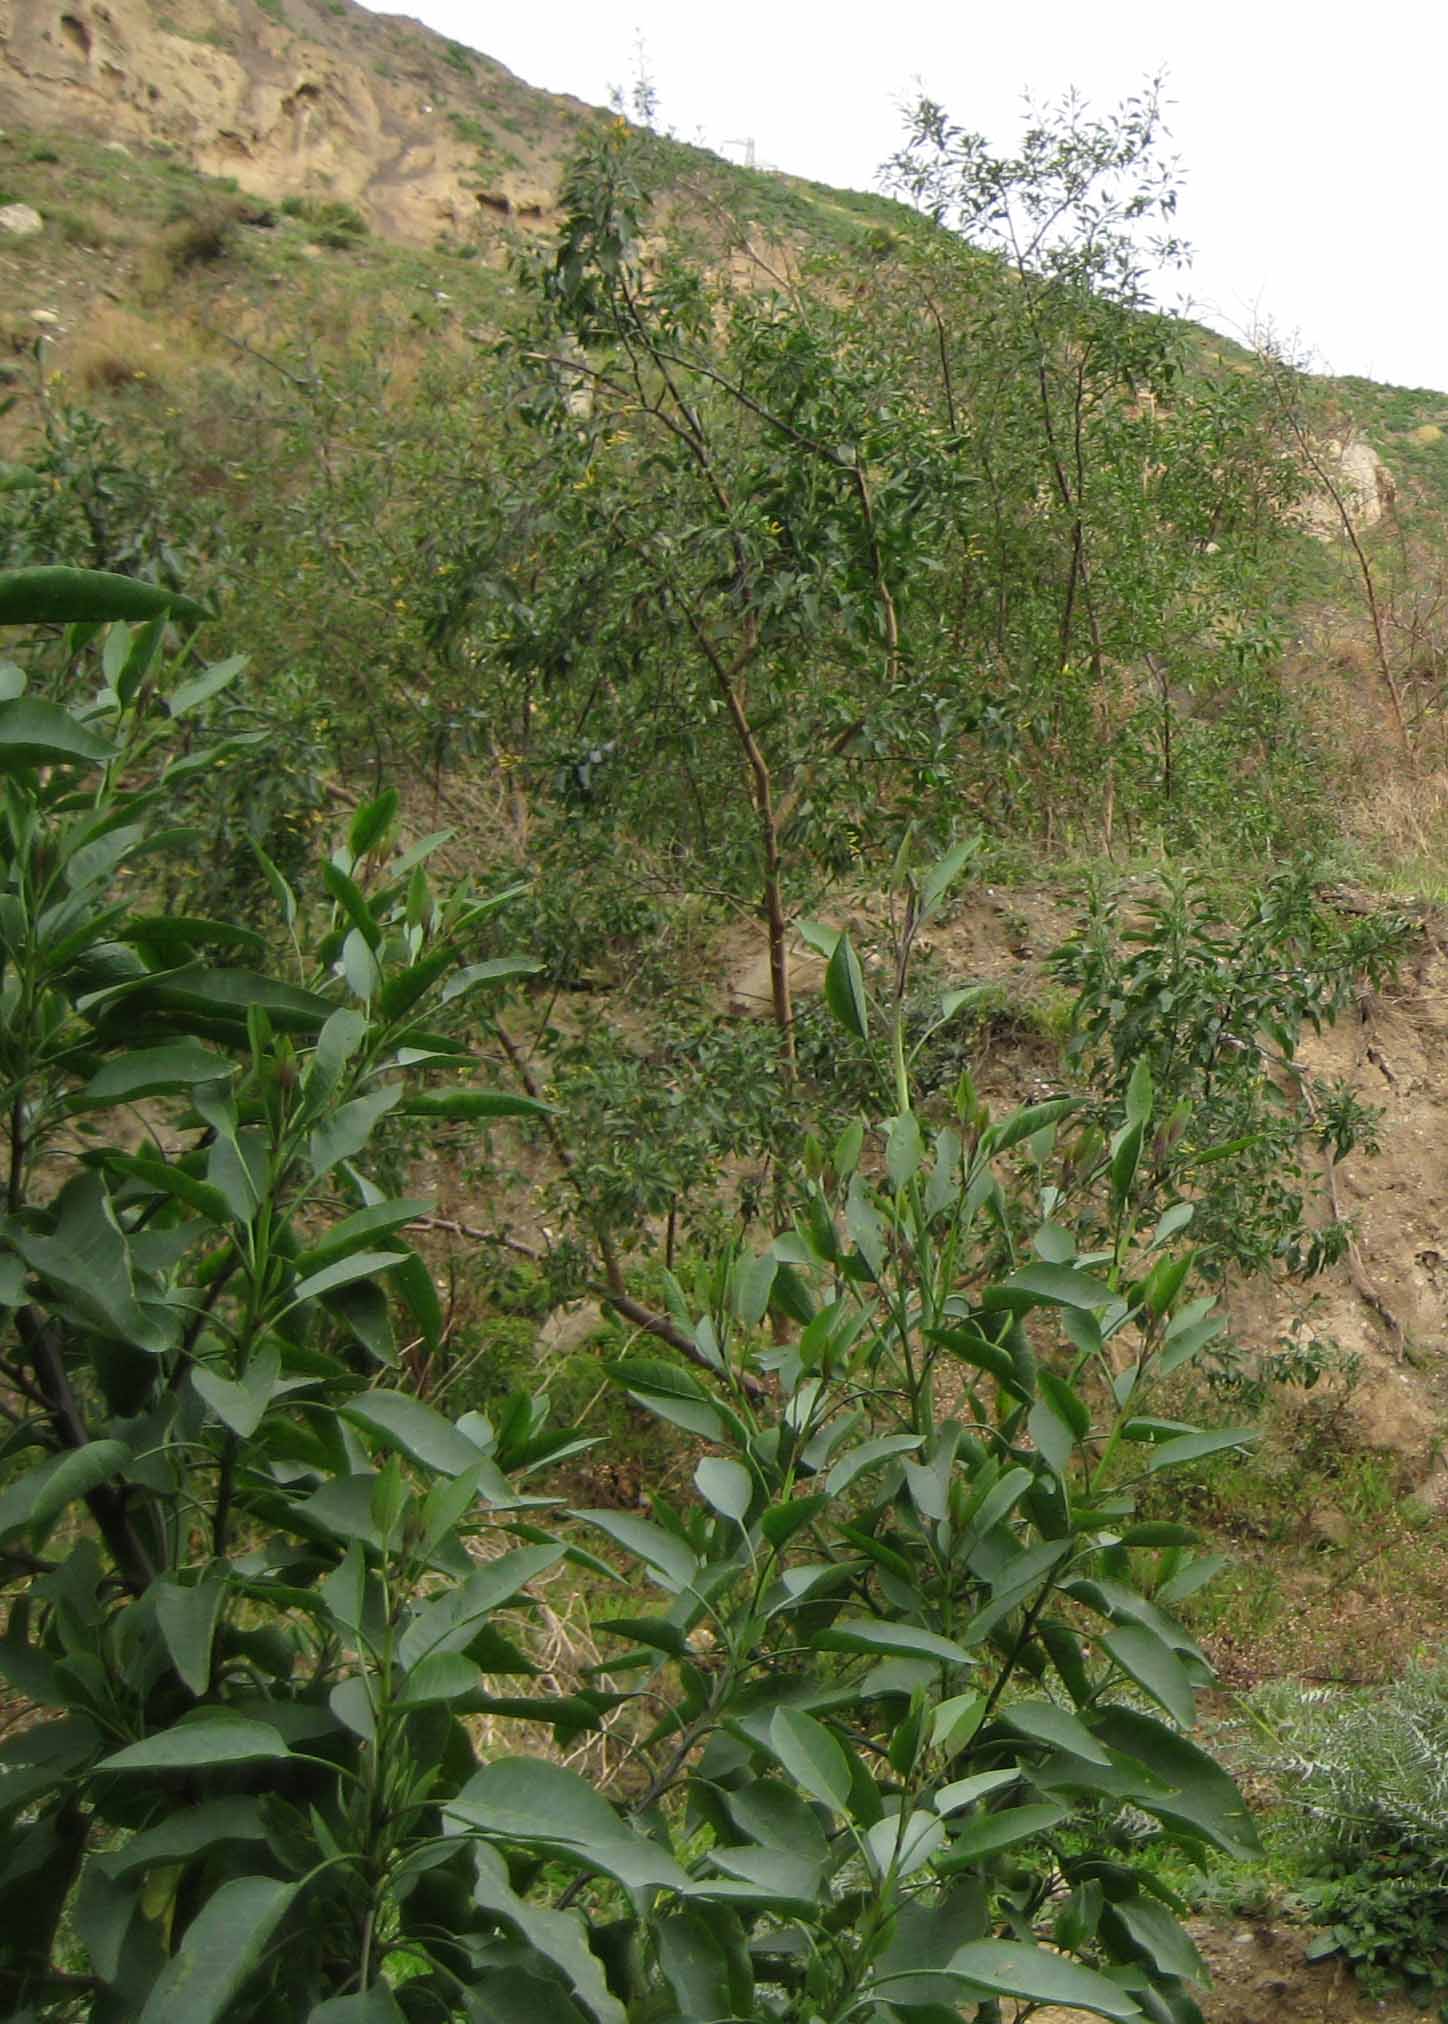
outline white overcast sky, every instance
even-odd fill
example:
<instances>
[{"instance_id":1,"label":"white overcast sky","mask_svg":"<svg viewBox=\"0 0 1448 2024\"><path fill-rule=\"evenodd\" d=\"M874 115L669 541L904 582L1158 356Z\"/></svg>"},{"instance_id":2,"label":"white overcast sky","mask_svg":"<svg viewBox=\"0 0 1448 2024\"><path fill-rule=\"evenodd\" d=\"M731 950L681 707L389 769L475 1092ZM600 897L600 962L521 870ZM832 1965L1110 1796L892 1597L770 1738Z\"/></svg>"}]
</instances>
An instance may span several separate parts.
<instances>
[{"instance_id":1,"label":"white overcast sky","mask_svg":"<svg viewBox=\"0 0 1448 2024\"><path fill-rule=\"evenodd\" d=\"M633 77L641 37L665 128L739 159L752 138L759 162L844 187L869 188L901 135L900 107L924 87L959 124L985 133L1005 153L1018 135L1023 93L1050 99L1074 84L1102 111L1164 68L1171 143L1187 174L1176 225L1196 250L1190 277L1170 279L1162 298L1172 306L1186 286L1202 319L1242 334L1262 318L1312 352L1321 369L1448 391L1448 10L1441 0L1384 0L1347 9L1336 0L1215 0L1215 4L1128 0L945 0L930 6L918 0L734 0L708 8L682 0L515 0L506 9L469 0L413 0L403 10L503 63L529 83L599 104Z\"/></svg>"}]
</instances>

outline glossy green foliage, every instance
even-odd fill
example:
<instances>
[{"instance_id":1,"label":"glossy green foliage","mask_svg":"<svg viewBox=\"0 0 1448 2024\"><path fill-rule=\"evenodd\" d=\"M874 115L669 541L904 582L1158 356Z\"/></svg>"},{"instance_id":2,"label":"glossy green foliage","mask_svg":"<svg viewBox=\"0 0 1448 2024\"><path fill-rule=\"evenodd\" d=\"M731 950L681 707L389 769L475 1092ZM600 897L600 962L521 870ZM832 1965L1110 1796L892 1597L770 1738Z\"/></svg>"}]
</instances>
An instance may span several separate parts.
<instances>
[{"instance_id":1,"label":"glossy green foliage","mask_svg":"<svg viewBox=\"0 0 1448 2024\"><path fill-rule=\"evenodd\" d=\"M1147 1063L1162 1094L1165 1117L1151 1140L1139 1135L1135 1157L1199 1201L1195 1231L1204 1246L1203 1264L1220 1273L1229 1263L1249 1271L1278 1268L1309 1277L1340 1256L1349 1234L1333 1213L1309 1215L1321 1160L1376 1147L1377 1112L1341 1086L1317 1082L1295 1063L1299 1041L1308 1026L1320 1033L1364 986L1375 987L1396 973L1415 931L1401 915L1342 920L1326 905L1310 862L1279 872L1231 918L1200 879L1168 880L1159 897L1093 891L1074 932L1051 956L1053 973L1077 992L1067 1053L1103 1100L1104 1127L1119 1126L1130 1075L1137 1064Z\"/></svg>"},{"instance_id":2,"label":"glossy green foliage","mask_svg":"<svg viewBox=\"0 0 1448 2024\"><path fill-rule=\"evenodd\" d=\"M483 1122L537 1105L474 1082L471 1052L425 1023L438 997L499 989L526 964L467 960L469 932L496 903L434 893L421 846L398 849L393 795L359 808L324 874L320 914L262 865L299 962L294 982L226 923L157 920L143 907L145 851L165 842L168 732L185 694L164 620L65 640L74 702L0 740L8 1205L0 1230L6 1405L0 1560L10 1592L0 1672L39 1714L0 1745L6 1903L0 1983L12 2014L149 2024L257 2017L705 2024L772 2017L814 2024L977 2016L999 1997L1072 2004L1106 2017L1193 2019L1197 1956L1160 1886L1110 1832L1123 1811L1187 1845L1250 1851L1253 1829L1231 1780L1182 1734L1209 1669L1170 1609L1212 1572L1183 1529L1134 1521L1135 1489L1251 1432L1190 1430L1151 1415L1153 1375L1195 1355L1212 1327L1155 1212L1139 1215L1130 1134L1150 1131L1156 1099L1145 1067L1130 1080L1126 1139L1093 1152L1073 1139L1067 1098L993 1121L964 1083L946 1121L914 1115L906 1054L846 941L833 948L831 1004L847 1033L883 1043L895 1114L808 1154L796 1222L759 1255L735 1250L673 1308L694 1362L621 1358L615 1383L697 1445L691 1493L678 1504L557 1512L536 1478L587 1438L547 1431L542 1397L451 1420L419 1394L443 1325L434 1281L406 1234L424 1206L373 1178L383 1120ZM528 1655L530 1594L569 1555L618 1592L602 1672L556 1693ZM625 1724L631 1776L605 1791L552 1754L495 1740L515 1716L569 1744L609 1720ZM927 921L968 851L913 882L912 920ZM1082 1252L1085 1204L1109 1203L1113 1246ZM470 1716L495 1718L484 1755Z\"/></svg>"},{"instance_id":3,"label":"glossy green foliage","mask_svg":"<svg viewBox=\"0 0 1448 2024\"><path fill-rule=\"evenodd\" d=\"M50 571L0 583L0 606L68 625L36 670L64 662L64 705L30 697L18 668L0 713L0 1060L6 1124L0 1267L6 1397L0 1560L10 1597L0 1672L42 1718L6 1743L0 1782L11 1902L0 1958L7 2012L152 2020L250 2014L254 1997L294 2016L355 1989L387 2011L379 1963L402 1929L403 1860L421 1861L439 1795L462 1784L470 1751L460 1711L487 1705L482 1671L527 1674L528 1661L492 1619L563 1551L510 1536L535 1498L508 1477L568 1443L542 1435L531 1409L498 1430L477 1415L455 1426L414 1393L442 1337L439 1295L407 1232L428 1203L389 1195L372 1177L385 1119L462 1120L538 1110L533 1101L477 1083L471 1049L428 1028L430 1011L466 990L480 1007L529 963L467 961L478 926L498 903L435 891L424 862L438 843L399 847L394 794L358 810L311 906L263 864L297 961L294 979L276 972L260 935L231 924L152 910L152 867L192 839L168 822L175 797L206 768L205 747L180 754L171 727L236 676L239 661L199 668L167 622L189 608L124 579ZM479 1534L497 1544L476 1567L464 1543ZM598 1717L587 1696L566 1717L575 1728Z\"/></svg>"}]
</instances>

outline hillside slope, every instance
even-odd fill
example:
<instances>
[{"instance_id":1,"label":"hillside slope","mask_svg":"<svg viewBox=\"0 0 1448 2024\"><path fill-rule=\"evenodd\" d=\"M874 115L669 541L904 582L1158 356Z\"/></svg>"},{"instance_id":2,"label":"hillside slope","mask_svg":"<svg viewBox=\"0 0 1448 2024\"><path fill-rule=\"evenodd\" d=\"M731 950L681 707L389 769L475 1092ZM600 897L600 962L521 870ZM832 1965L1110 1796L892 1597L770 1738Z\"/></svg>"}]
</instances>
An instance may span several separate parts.
<instances>
[{"instance_id":1,"label":"hillside slope","mask_svg":"<svg viewBox=\"0 0 1448 2024\"><path fill-rule=\"evenodd\" d=\"M562 170L584 126L604 115L580 101L533 88L494 60L409 20L372 13L348 0L175 0L162 10L131 0L0 0L0 124L163 148L205 175L230 178L245 192L273 202L291 195L354 203L378 232L413 245L465 244L501 264L509 233L550 231ZM699 149L678 147L679 171L727 184L730 196L775 227L792 226L831 240L891 215L897 207L871 195L833 191L800 179L736 168Z\"/></svg>"},{"instance_id":2,"label":"hillside slope","mask_svg":"<svg viewBox=\"0 0 1448 2024\"><path fill-rule=\"evenodd\" d=\"M59 126L117 140L167 143L203 172L234 177L244 190L268 199L305 192L360 203L378 228L422 242L483 220L541 219L552 202L558 159L589 108L527 88L502 66L410 22L381 17L339 0L177 0L159 11L137 0L10 0L0 11L0 118L7 124Z\"/></svg>"}]
</instances>

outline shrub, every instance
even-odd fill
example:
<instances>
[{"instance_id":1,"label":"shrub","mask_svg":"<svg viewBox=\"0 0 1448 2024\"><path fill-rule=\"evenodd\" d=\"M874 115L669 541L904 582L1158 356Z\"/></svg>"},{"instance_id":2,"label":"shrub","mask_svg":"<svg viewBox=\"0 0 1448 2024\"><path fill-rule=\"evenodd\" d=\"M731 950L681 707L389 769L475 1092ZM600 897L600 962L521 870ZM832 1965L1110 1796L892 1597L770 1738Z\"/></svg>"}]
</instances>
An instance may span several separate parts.
<instances>
[{"instance_id":1,"label":"shrub","mask_svg":"<svg viewBox=\"0 0 1448 2024\"><path fill-rule=\"evenodd\" d=\"M1441 2003L1448 1992L1448 1667L1414 1666L1391 1685L1362 1692L1331 1692L1282 1681L1257 1690L1248 1704L1255 1719L1249 1754L1276 1779L1296 1819L1285 1831L1298 1898L1321 1933L1309 1951L1316 1957L1338 1952L1350 1961L1370 1996L1405 1990L1420 2004Z\"/></svg>"},{"instance_id":2,"label":"shrub","mask_svg":"<svg viewBox=\"0 0 1448 2024\"><path fill-rule=\"evenodd\" d=\"M1317 1085L1293 1063L1304 1029L1320 1031L1348 1004L1362 980L1378 984L1393 974L1415 932L1406 919L1389 914L1344 925L1320 903L1309 863L1278 873L1229 920L1201 880L1189 876L1168 880L1161 895L1091 894L1075 932L1050 958L1054 977L1077 993L1067 1058L1086 1071L1113 1121L1133 1065L1144 1058L1174 1111L1168 1133L1151 1152L1158 1168L1174 1170L1199 1198L1195 1230L1214 1274L1231 1264L1252 1272L1273 1267L1310 1277L1342 1255L1351 1231L1330 1218L1315 1224L1305 1211L1314 1186L1305 1157L1313 1146L1341 1159L1356 1146L1375 1150L1378 1114L1340 1084Z\"/></svg>"},{"instance_id":3,"label":"shrub","mask_svg":"<svg viewBox=\"0 0 1448 2024\"><path fill-rule=\"evenodd\" d=\"M311 227L318 243L336 250L348 250L369 234L367 221L355 206L338 200L318 199L292 195L283 200L281 208L284 215L296 218Z\"/></svg>"},{"instance_id":4,"label":"shrub","mask_svg":"<svg viewBox=\"0 0 1448 2024\"><path fill-rule=\"evenodd\" d=\"M608 1373L620 1392L707 1447L686 1503L552 1515L537 1472L581 1450L525 1391L455 1422L397 1385L395 1315L423 1358L442 1349L437 1288L404 1233L424 1205L378 1187L373 1135L384 1115L468 1121L537 1112L536 1103L471 1083L469 1049L436 1033L435 996L498 988L528 964L462 961L469 932L494 904L434 892L420 847L394 848L395 793L360 808L324 870L321 919L260 856L302 982L275 978L255 932L146 906L143 852L166 845L170 789L214 763L205 742L177 757L170 726L205 713L240 662L192 670L166 655L168 627L204 614L134 580L41 570L0 581L0 615L70 628L20 653L84 702L76 711L15 690L0 710L3 910L9 1212L0 1231L4 1374L13 1388L0 1497L0 1561L12 1593L0 1673L44 1713L0 1744L7 1897L0 1988L12 2014L219 2021L225 2015L515 2018L521 2024L622 2024L625 2016L806 2020L1021 2001L1188 2018L1200 1959L1118 1820L1247 1855L1254 1836L1231 1781L1180 1733L1209 1670L1168 1610L1209 1572L1179 1525L1134 1525L1132 1484L1244 1438L1164 1426L1139 1410L1155 1367L1185 1364L1212 1332L1114 1148L1074 1182L1110 1196L1119 1242L1106 1271L1038 1213L1068 1099L993 1121L962 1081L949 1123L925 1140L901 1066L890 1120L808 1153L798 1222L760 1256L737 1247L671 1297L674 1358L621 1356ZM526 1652L531 1587L568 1553L602 1583L621 1577L624 1614L596 1626L621 1650L570 1693L539 1677ZM610 1797L552 1757L478 1753L477 1715L551 1726L562 1745L617 1719L628 1738L632 1782ZM870 1018L857 959L841 940L826 985L837 1019L857 1034ZM1145 1070L1131 1079L1126 1131L1148 1128L1154 1100ZM107 1120L144 1102L149 1132L137 1151Z\"/></svg>"},{"instance_id":5,"label":"shrub","mask_svg":"<svg viewBox=\"0 0 1448 2024\"><path fill-rule=\"evenodd\" d=\"M190 200L182 204L143 259L140 280L141 299L153 302L167 294L172 283L193 269L221 261L231 252L242 206L234 201L222 198Z\"/></svg>"}]
</instances>

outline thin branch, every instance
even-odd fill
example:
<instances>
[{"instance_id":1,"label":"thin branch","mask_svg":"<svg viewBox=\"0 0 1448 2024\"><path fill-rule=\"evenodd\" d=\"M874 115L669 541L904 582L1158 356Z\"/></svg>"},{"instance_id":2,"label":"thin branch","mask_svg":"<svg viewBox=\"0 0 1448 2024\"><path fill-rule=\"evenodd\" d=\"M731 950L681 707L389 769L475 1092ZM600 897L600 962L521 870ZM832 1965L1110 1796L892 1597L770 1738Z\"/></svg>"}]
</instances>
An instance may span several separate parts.
<instances>
[{"instance_id":1,"label":"thin branch","mask_svg":"<svg viewBox=\"0 0 1448 2024\"><path fill-rule=\"evenodd\" d=\"M554 1117L548 1112L541 1122L560 1166L572 1188L594 1239L605 1276L602 1283L591 1282L588 1290L639 1328L670 1345L695 1364L717 1376L717 1370L701 1352L691 1338L670 1319L643 1304L628 1292L616 1246L606 1226L595 1216L577 1171L577 1163ZM543 1102L540 1086L524 1053L500 1022L496 1028L499 1040L517 1078L534 1101ZM748 1373L736 1373L745 1391L753 1398L765 1397L765 1387Z\"/></svg>"},{"instance_id":2,"label":"thin branch","mask_svg":"<svg viewBox=\"0 0 1448 2024\"><path fill-rule=\"evenodd\" d=\"M1373 633L1378 670L1388 692L1399 738L1405 752L1413 751L1401 697L1388 652L1384 620L1377 594L1375 577L1340 486L1336 484L1311 441L1294 404L1288 398L1283 386L1284 364L1259 345L1258 358L1265 367L1283 419L1291 433L1304 460L1329 497L1354 555L1363 587Z\"/></svg>"}]
</instances>

